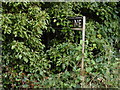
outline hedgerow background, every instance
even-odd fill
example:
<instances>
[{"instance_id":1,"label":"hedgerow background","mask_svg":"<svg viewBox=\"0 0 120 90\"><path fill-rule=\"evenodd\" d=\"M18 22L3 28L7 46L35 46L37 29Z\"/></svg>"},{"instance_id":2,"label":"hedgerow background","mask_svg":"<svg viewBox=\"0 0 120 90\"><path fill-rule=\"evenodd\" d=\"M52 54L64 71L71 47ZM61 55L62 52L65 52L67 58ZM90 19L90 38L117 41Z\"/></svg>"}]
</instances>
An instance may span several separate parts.
<instances>
[{"instance_id":1,"label":"hedgerow background","mask_svg":"<svg viewBox=\"0 0 120 90\"><path fill-rule=\"evenodd\" d=\"M84 87L89 88L104 87L108 88L109 87L119 87L119 76L118 74L119 54L118 50L120 49L120 28L119 24L120 20L120 11L119 2L113 2L105 3L96 2L92 3L88 2L71 2L67 3L57 2L46 2L48 3L42 2L12 2L13 3L7 2L3 2L2 5L2 65L3 69L2 74L3 86L6 90L6 88L54 88L52 87L59 88L81 88L81 70L80 66L82 53L81 55L82 46L81 35L82 35L80 31L73 31L69 28L64 26L67 25L66 17L81 16L86 16L86 31L85 54L85 80ZM60 29L61 25L65 28ZM66 22L63 23L64 19Z\"/></svg>"}]
</instances>

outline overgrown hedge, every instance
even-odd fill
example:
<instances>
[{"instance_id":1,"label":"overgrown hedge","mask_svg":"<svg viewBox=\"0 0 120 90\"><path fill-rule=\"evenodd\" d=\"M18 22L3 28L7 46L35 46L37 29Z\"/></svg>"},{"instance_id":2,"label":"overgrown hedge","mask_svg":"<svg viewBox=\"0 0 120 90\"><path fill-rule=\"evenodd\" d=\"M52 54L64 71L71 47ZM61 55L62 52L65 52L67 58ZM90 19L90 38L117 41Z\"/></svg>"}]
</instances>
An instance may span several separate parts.
<instances>
[{"instance_id":1,"label":"overgrown hedge","mask_svg":"<svg viewBox=\"0 0 120 90\"><path fill-rule=\"evenodd\" d=\"M86 31L85 54L85 80L84 87L107 87L105 88L112 87L119 87L118 76L118 64L119 58L117 57L118 51L120 47L119 43L120 31L119 23L120 19L119 15L120 9L119 7L120 3L112 3L114 2L105 3L75 2L67 3L57 2L55 3L51 2L47 3L39 2L31 2L27 3L17 2L3 2L2 5L2 56L3 54L2 60L3 72L2 70L3 80L3 87L6 88L49 88L53 87L60 88L77 88L81 87L81 70L80 66L82 53L81 52L82 47L81 42L81 32L77 31L73 31L69 28L65 27L60 30L59 27L67 24L63 24L64 19L66 21L66 17L79 16L86 16Z\"/></svg>"}]
</instances>

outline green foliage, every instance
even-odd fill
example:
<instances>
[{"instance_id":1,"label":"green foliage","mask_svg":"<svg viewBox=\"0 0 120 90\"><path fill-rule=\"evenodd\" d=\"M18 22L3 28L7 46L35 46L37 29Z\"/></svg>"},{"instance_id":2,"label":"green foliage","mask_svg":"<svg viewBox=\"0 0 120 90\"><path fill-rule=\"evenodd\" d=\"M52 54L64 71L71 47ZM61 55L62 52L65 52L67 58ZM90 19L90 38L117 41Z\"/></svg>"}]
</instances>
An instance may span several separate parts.
<instances>
[{"instance_id":1,"label":"green foliage","mask_svg":"<svg viewBox=\"0 0 120 90\"><path fill-rule=\"evenodd\" d=\"M21 78L20 76L16 76L15 74L19 74L21 72L27 74L34 74L37 76L30 75L33 76L29 78L37 78L38 76L37 74L41 75L39 77L41 79L45 72L46 73L45 69L47 70L48 67L47 66L49 62L45 60L45 55L43 51L45 46L42 44L41 35L42 35L44 30L47 29L47 23L48 15L45 11L41 11L40 7L38 7L35 3L33 7L32 4L18 3L8 3L8 8L12 7L11 8L10 10L6 9L3 9L2 20L3 38L3 56L4 70L3 75L4 77L4 74L8 76L3 79L4 84L10 83L10 84L14 83L19 85L22 83L17 81L21 81L21 79L16 79L18 78L16 77ZM16 12L16 10L19 6L19 5L27 8L28 9L24 11L21 9L23 11L19 12ZM6 82L6 78L8 78L10 81L11 82ZM3 7L7 4L3 3ZM12 81L11 80L15 80L13 79L16 78L15 81ZM10 73L13 73L14 76L10 76L13 75ZM8 77L9 76L10 77L9 79ZM8 69L7 71L5 70Z\"/></svg>"},{"instance_id":2,"label":"green foliage","mask_svg":"<svg viewBox=\"0 0 120 90\"><path fill-rule=\"evenodd\" d=\"M66 42L68 43L63 43L56 46L55 45L55 49L54 47L50 48L51 49L47 51L52 64L53 64L52 67L52 72L56 73L66 71L66 70L69 71L73 71L73 68L76 68L77 63L79 63L79 60L82 58L79 56L82 56L81 51L82 47L80 45L78 46L75 44L68 42L70 43Z\"/></svg>"},{"instance_id":3,"label":"green foliage","mask_svg":"<svg viewBox=\"0 0 120 90\"><path fill-rule=\"evenodd\" d=\"M120 10L119 7L119 3L102 3L78 2L64 3L60 2L52 3L54 2L44 3L40 2L32 3L34 2L25 3L19 2L21 3L13 3L7 2L2 4L3 8L2 9L2 42L3 40L2 46L3 52L2 50L3 58L2 56L3 70L3 86L5 89L10 88L53 88L80 88L82 80L81 71L80 65L82 56L82 42L81 37L82 33L79 31L74 31L69 28L69 22L66 17L81 16L86 16L86 31L85 52L85 78L84 87L90 87L94 88L101 87L118 87L118 65L119 57L117 57L118 50L120 47L119 43L120 29L119 24L118 26L120 20L119 15Z\"/></svg>"}]
</instances>

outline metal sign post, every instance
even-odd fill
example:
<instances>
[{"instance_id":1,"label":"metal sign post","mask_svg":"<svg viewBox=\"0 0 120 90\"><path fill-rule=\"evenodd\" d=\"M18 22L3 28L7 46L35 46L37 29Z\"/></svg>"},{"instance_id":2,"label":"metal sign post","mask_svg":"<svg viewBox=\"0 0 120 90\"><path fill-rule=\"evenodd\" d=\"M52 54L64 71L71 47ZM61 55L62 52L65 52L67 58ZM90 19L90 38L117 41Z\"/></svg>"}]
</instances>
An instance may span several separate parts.
<instances>
[{"instance_id":1,"label":"metal sign post","mask_svg":"<svg viewBox=\"0 0 120 90\"><path fill-rule=\"evenodd\" d=\"M82 82L81 86L82 86L83 89L84 85L84 62L85 54L84 56L85 46L85 29L86 17L84 16L80 17L73 17L68 19L70 20L72 25L74 26L70 27L72 30L82 30L82 42L83 40L82 45L82 55L81 68Z\"/></svg>"},{"instance_id":2,"label":"metal sign post","mask_svg":"<svg viewBox=\"0 0 120 90\"><path fill-rule=\"evenodd\" d=\"M84 56L85 46L85 27L86 19L84 15L83 18L83 23L82 36L82 42L83 40L82 47L82 60L81 67L83 78L82 82L83 80L82 84L83 89L84 87L84 78L85 80L84 73L84 62L85 54Z\"/></svg>"}]
</instances>

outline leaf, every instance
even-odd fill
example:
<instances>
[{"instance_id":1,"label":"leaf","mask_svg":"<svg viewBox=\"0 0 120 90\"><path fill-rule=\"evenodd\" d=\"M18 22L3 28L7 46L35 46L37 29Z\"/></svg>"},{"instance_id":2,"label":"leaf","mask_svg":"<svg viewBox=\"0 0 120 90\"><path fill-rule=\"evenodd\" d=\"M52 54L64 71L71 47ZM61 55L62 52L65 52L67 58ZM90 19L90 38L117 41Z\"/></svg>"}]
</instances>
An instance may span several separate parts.
<instances>
[{"instance_id":1,"label":"leaf","mask_svg":"<svg viewBox=\"0 0 120 90\"><path fill-rule=\"evenodd\" d=\"M78 61L80 61L81 57L79 56L77 56L76 59Z\"/></svg>"},{"instance_id":2,"label":"leaf","mask_svg":"<svg viewBox=\"0 0 120 90\"><path fill-rule=\"evenodd\" d=\"M80 44L82 45L83 44L83 40L80 40Z\"/></svg>"},{"instance_id":3,"label":"leaf","mask_svg":"<svg viewBox=\"0 0 120 90\"><path fill-rule=\"evenodd\" d=\"M42 29L41 31L39 27L38 33L41 34L42 34Z\"/></svg>"},{"instance_id":4,"label":"leaf","mask_svg":"<svg viewBox=\"0 0 120 90\"><path fill-rule=\"evenodd\" d=\"M57 23L57 26L61 24L59 23Z\"/></svg>"},{"instance_id":5,"label":"leaf","mask_svg":"<svg viewBox=\"0 0 120 90\"><path fill-rule=\"evenodd\" d=\"M27 64L28 60L26 57L23 57L23 59Z\"/></svg>"},{"instance_id":6,"label":"leaf","mask_svg":"<svg viewBox=\"0 0 120 90\"><path fill-rule=\"evenodd\" d=\"M56 22L57 20L55 18L53 22Z\"/></svg>"},{"instance_id":7,"label":"leaf","mask_svg":"<svg viewBox=\"0 0 120 90\"><path fill-rule=\"evenodd\" d=\"M23 58L22 57L21 53L19 56L19 59Z\"/></svg>"},{"instance_id":8,"label":"leaf","mask_svg":"<svg viewBox=\"0 0 120 90\"><path fill-rule=\"evenodd\" d=\"M93 65L94 63L95 65L95 61L93 60L91 60Z\"/></svg>"},{"instance_id":9,"label":"leaf","mask_svg":"<svg viewBox=\"0 0 120 90\"><path fill-rule=\"evenodd\" d=\"M87 72L91 72L93 68L89 67L87 67L86 70Z\"/></svg>"},{"instance_id":10,"label":"leaf","mask_svg":"<svg viewBox=\"0 0 120 90\"><path fill-rule=\"evenodd\" d=\"M25 84L21 86L24 88L28 88L30 86L26 84Z\"/></svg>"},{"instance_id":11,"label":"leaf","mask_svg":"<svg viewBox=\"0 0 120 90\"><path fill-rule=\"evenodd\" d=\"M89 42L90 41L86 40L86 44L89 44Z\"/></svg>"},{"instance_id":12,"label":"leaf","mask_svg":"<svg viewBox=\"0 0 120 90\"><path fill-rule=\"evenodd\" d=\"M16 81L21 81L21 79L16 78Z\"/></svg>"},{"instance_id":13,"label":"leaf","mask_svg":"<svg viewBox=\"0 0 120 90\"><path fill-rule=\"evenodd\" d=\"M11 49L15 49L16 45L12 45Z\"/></svg>"},{"instance_id":14,"label":"leaf","mask_svg":"<svg viewBox=\"0 0 120 90\"><path fill-rule=\"evenodd\" d=\"M82 48L82 46L78 46L79 47L75 47L77 48L75 49L80 51Z\"/></svg>"},{"instance_id":15,"label":"leaf","mask_svg":"<svg viewBox=\"0 0 120 90\"><path fill-rule=\"evenodd\" d=\"M62 68L65 69L66 65L64 64L62 64Z\"/></svg>"},{"instance_id":16,"label":"leaf","mask_svg":"<svg viewBox=\"0 0 120 90\"><path fill-rule=\"evenodd\" d=\"M20 66L20 70L24 70L24 66Z\"/></svg>"}]
</instances>

